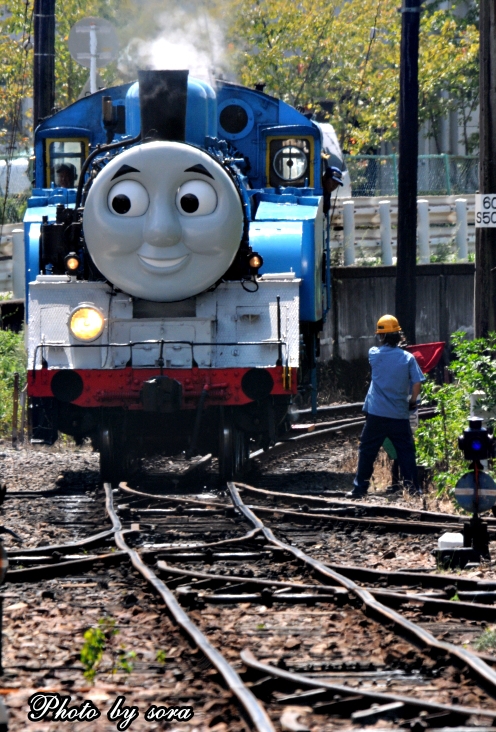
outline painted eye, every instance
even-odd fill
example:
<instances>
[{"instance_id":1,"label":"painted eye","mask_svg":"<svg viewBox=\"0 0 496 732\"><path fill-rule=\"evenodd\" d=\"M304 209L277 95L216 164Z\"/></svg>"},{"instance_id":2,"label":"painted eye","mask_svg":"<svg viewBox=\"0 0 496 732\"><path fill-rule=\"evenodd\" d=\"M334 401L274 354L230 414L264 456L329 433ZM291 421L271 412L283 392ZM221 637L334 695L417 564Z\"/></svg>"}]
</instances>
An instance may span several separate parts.
<instances>
[{"instance_id":1,"label":"painted eye","mask_svg":"<svg viewBox=\"0 0 496 732\"><path fill-rule=\"evenodd\" d=\"M217 195L214 188L207 182L199 180L191 180L182 185L179 189L176 196L176 206L181 214L187 216L203 216L213 213L217 207Z\"/></svg>"},{"instance_id":2,"label":"painted eye","mask_svg":"<svg viewBox=\"0 0 496 732\"><path fill-rule=\"evenodd\" d=\"M123 180L114 185L111 189L108 195L108 204L109 210L113 213L121 216L134 217L142 216L147 210L149 205L149 197L146 188L139 182L132 180Z\"/></svg>"}]
</instances>

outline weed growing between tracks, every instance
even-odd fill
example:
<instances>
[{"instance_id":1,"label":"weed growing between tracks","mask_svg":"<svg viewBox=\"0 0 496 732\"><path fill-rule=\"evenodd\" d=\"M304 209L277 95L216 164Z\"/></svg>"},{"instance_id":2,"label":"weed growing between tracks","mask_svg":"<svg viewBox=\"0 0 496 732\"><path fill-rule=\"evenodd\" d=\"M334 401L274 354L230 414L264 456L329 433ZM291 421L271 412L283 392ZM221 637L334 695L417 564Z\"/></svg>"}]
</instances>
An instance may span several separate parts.
<instances>
[{"instance_id":1,"label":"weed growing between tracks","mask_svg":"<svg viewBox=\"0 0 496 732\"><path fill-rule=\"evenodd\" d=\"M99 618L97 627L88 629L84 634L84 638L85 642L81 650L80 659L85 669L83 673L84 677L90 682L94 682L96 674L104 655L105 651L109 651L112 658L111 673L113 674L119 671L130 673L133 669L133 659L137 657L135 651L126 651L125 646L121 645L120 649L115 649L114 638L120 631L116 626L116 620L110 617Z\"/></svg>"},{"instance_id":2,"label":"weed growing between tracks","mask_svg":"<svg viewBox=\"0 0 496 732\"><path fill-rule=\"evenodd\" d=\"M496 628L486 628L482 634L479 638L475 640L473 644L475 649L479 652L483 652L492 651L496 648Z\"/></svg>"}]
</instances>

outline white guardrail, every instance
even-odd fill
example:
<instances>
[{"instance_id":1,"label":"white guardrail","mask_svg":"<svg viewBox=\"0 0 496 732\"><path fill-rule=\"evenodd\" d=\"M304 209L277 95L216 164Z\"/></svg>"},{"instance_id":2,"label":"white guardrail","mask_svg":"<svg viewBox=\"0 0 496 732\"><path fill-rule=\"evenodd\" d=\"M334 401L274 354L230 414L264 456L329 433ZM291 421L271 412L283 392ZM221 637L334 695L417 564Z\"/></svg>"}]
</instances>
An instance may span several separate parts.
<instances>
[{"instance_id":1,"label":"white guardrail","mask_svg":"<svg viewBox=\"0 0 496 732\"><path fill-rule=\"evenodd\" d=\"M1 227L0 248L0 293L4 292L13 291L15 298L22 298L25 296L24 275L24 230L22 222L14 224L5 224Z\"/></svg>"},{"instance_id":2,"label":"white guardrail","mask_svg":"<svg viewBox=\"0 0 496 732\"><path fill-rule=\"evenodd\" d=\"M344 247L344 265L352 265L357 260L380 259L383 264L390 265L395 263L397 214L397 197L378 198L361 198L337 199L332 220L331 246L334 251ZM417 236L419 263L429 263L431 255L440 253L440 247L454 261L467 261L468 254L475 250L475 197L473 193L462 196L432 196L418 199ZM0 244L0 292L14 290L14 297L24 297L24 257L23 224L4 224Z\"/></svg>"},{"instance_id":3,"label":"white guardrail","mask_svg":"<svg viewBox=\"0 0 496 732\"><path fill-rule=\"evenodd\" d=\"M390 265L395 263L397 231L398 197L378 198L358 198L337 198L332 221L331 247L334 251L340 248L344 249L344 265L353 265L356 260L381 259L381 264ZM475 251L475 194L467 194L462 196L430 196L418 198L417 236L419 264L429 263L431 255L441 254L453 261L467 261L468 254Z\"/></svg>"}]
</instances>

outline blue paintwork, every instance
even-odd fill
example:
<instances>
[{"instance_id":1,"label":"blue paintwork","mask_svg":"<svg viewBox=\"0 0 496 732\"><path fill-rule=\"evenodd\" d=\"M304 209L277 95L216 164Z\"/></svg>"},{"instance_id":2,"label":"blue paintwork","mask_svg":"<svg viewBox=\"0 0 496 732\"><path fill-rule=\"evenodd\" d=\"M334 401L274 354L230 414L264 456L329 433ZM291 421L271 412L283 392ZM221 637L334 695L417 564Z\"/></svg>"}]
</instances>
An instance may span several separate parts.
<instances>
[{"instance_id":1,"label":"blue paintwork","mask_svg":"<svg viewBox=\"0 0 496 732\"><path fill-rule=\"evenodd\" d=\"M242 134L230 135L219 126L219 135L233 142L237 150L241 151L251 162L250 177L251 185L255 188L262 188L268 185L265 174L266 156L266 137L279 136L304 135L314 137L315 142L314 173L314 180L320 182L320 164L321 134L318 125L284 102L258 91L234 84L219 81L217 92L218 105L220 110L230 100L234 103L242 101L242 106L246 105L252 110L256 121L254 128L246 127ZM287 126L292 126L288 131ZM318 188L320 195L322 190Z\"/></svg>"},{"instance_id":2,"label":"blue paintwork","mask_svg":"<svg viewBox=\"0 0 496 732\"><path fill-rule=\"evenodd\" d=\"M294 272L302 281L300 289L300 320L314 322L322 319L322 272L321 265L323 246L322 213L319 197L282 195L279 202L261 200L257 210L255 221L250 224L250 245L263 256L264 265L260 273ZM262 198L278 198L275 196L262 196Z\"/></svg>"},{"instance_id":3,"label":"blue paintwork","mask_svg":"<svg viewBox=\"0 0 496 732\"><path fill-rule=\"evenodd\" d=\"M35 132L35 184L39 189L45 184L44 171L45 160L44 155L44 139L49 138L88 137L92 148L99 144L104 144L106 140L106 133L102 120L102 96L110 96L116 106L124 105L125 97L130 85L126 85L105 89L75 102L46 120L38 126ZM116 139L123 136L117 134Z\"/></svg>"},{"instance_id":4,"label":"blue paintwork","mask_svg":"<svg viewBox=\"0 0 496 732\"><path fill-rule=\"evenodd\" d=\"M202 147L206 145L211 154L238 160L234 169L249 218L254 218L249 225L250 246L263 255L264 263L261 273L293 272L302 279L300 294L300 318L305 321L318 322L322 317L322 283L323 219L321 205L321 133L318 125L290 106L261 92L221 81L216 90L204 82L190 78L188 82L188 96L186 116L186 141ZM44 189L44 141L48 138L88 137L91 149L106 142L107 135L102 120L102 96L111 96L114 105L124 105L126 117L126 135L116 135L115 139L138 136L140 128L139 86L138 82L100 91L76 102L43 122L35 132L35 188L29 201L25 219L26 271L27 282L33 281L39 272L39 227L44 215L54 221L56 204L74 205L75 190ZM267 138L277 136L290 138L300 134L314 139L314 158L310 161L316 188L267 188L266 171ZM249 123L241 133L230 135L220 127L219 116L223 108L233 102L241 105L247 113Z\"/></svg>"},{"instance_id":5,"label":"blue paintwork","mask_svg":"<svg viewBox=\"0 0 496 732\"><path fill-rule=\"evenodd\" d=\"M186 113L186 141L199 146L204 146L206 137L217 137L217 123L215 97L215 93L211 87L204 82L188 77L188 93ZM141 127L139 93L139 83L135 82L129 89L126 95L125 105L126 109L126 131L129 136L134 137L140 133Z\"/></svg>"}]
</instances>

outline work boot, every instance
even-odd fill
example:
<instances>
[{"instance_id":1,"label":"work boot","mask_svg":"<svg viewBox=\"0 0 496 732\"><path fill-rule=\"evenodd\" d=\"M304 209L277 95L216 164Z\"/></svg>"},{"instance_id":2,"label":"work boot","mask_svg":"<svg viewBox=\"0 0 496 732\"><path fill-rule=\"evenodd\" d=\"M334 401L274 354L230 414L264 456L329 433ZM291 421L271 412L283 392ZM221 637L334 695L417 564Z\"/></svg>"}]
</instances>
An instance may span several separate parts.
<instances>
[{"instance_id":1,"label":"work boot","mask_svg":"<svg viewBox=\"0 0 496 732\"><path fill-rule=\"evenodd\" d=\"M395 494L403 490L403 486L399 484L394 484L389 486L385 489L386 494L390 495Z\"/></svg>"},{"instance_id":2,"label":"work boot","mask_svg":"<svg viewBox=\"0 0 496 732\"><path fill-rule=\"evenodd\" d=\"M353 499L361 498L365 497L367 494L367 488L366 488L355 486L352 491L347 492L346 495L347 498L355 498Z\"/></svg>"}]
</instances>

